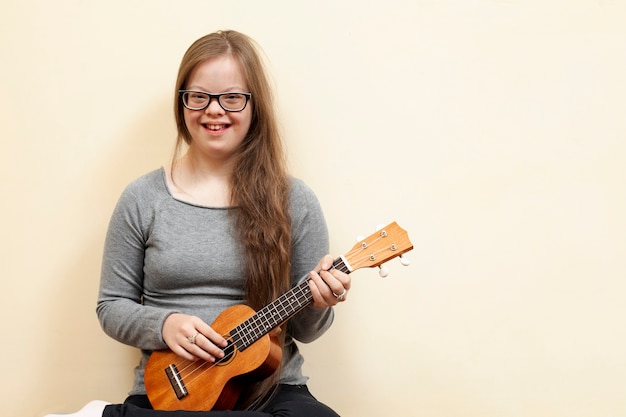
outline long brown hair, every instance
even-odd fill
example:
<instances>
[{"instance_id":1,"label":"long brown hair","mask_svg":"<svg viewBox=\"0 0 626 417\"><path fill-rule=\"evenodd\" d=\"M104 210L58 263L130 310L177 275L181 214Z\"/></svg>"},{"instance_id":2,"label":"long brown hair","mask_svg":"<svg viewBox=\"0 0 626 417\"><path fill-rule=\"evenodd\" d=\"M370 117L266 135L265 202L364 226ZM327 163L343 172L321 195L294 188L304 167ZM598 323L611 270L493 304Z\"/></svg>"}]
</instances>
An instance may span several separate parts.
<instances>
[{"instance_id":1,"label":"long brown hair","mask_svg":"<svg viewBox=\"0 0 626 417\"><path fill-rule=\"evenodd\" d=\"M189 145L192 139L185 123L183 106L177 90L185 89L190 74L196 66L207 59L228 54L238 62L252 97L253 112L250 128L239 149L231 182L231 199L236 208L230 211L234 217L236 229L245 252L245 293L246 303L256 310L268 304L290 288L291 252L291 219L289 211L289 200L290 182L287 174L285 156L274 107L272 91L256 43L244 34L231 30L212 33L195 41L186 52L180 64L175 93L174 108L178 134L172 164L172 181L175 163L185 143ZM250 387L240 402L240 407L257 407L278 380L280 368L272 377ZM283 345L285 332L277 338Z\"/></svg>"},{"instance_id":2,"label":"long brown hair","mask_svg":"<svg viewBox=\"0 0 626 417\"><path fill-rule=\"evenodd\" d=\"M191 137L184 120L183 106L178 94L178 89L185 89L190 74L198 64L213 57L229 54L238 62L252 96L253 113L250 128L240 147L231 181L231 199L236 208L231 211L235 217L235 225L245 252L246 281L245 290L246 303L256 310L272 301L290 288L291 221L288 207L290 184L286 169L285 155L274 108L272 90L256 44L250 37L238 32L229 30L212 33L195 41L186 52L180 64L176 86L174 108L178 134L174 159L176 160L184 143L190 144Z\"/></svg>"}]
</instances>

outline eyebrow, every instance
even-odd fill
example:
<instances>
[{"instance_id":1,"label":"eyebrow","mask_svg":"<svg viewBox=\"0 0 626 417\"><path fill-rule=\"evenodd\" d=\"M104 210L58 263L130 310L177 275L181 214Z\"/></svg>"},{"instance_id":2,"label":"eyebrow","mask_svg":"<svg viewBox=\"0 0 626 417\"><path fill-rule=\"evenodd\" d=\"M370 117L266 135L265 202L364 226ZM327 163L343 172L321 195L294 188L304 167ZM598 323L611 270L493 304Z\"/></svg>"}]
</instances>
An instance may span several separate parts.
<instances>
[{"instance_id":1,"label":"eyebrow","mask_svg":"<svg viewBox=\"0 0 626 417\"><path fill-rule=\"evenodd\" d=\"M221 92L243 92L248 90L240 87L230 87L226 89ZM186 89L190 90L203 91L203 92L214 93L202 87L195 85L190 86Z\"/></svg>"}]
</instances>

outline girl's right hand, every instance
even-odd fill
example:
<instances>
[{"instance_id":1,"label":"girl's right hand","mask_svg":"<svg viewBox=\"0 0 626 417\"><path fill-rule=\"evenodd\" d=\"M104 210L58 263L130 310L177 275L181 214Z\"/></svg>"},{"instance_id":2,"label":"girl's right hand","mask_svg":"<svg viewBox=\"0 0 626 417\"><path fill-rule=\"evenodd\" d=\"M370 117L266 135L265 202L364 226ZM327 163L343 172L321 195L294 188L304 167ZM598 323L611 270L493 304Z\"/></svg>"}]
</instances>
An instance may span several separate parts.
<instances>
[{"instance_id":1,"label":"girl's right hand","mask_svg":"<svg viewBox=\"0 0 626 417\"><path fill-rule=\"evenodd\" d=\"M224 353L222 349L227 346L227 341L210 326L198 317L179 313L174 313L167 317L163 325L162 334L164 341L172 352L185 359L190 360L202 359L209 362L213 362L224 357Z\"/></svg>"}]
</instances>

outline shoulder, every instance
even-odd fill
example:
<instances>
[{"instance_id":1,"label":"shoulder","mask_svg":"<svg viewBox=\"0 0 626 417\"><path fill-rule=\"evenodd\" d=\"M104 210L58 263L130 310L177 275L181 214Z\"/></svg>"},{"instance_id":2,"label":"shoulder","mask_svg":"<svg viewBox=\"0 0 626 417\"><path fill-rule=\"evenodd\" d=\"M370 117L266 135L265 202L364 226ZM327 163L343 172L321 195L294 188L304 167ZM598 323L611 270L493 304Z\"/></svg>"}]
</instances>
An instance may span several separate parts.
<instances>
[{"instance_id":1,"label":"shoulder","mask_svg":"<svg viewBox=\"0 0 626 417\"><path fill-rule=\"evenodd\" d=\"M155 218L155 214L167 199L168 193L164 178L164 173L163 169L158 169L141 176L130 183L126 187L119 198L111 217L109 230L128 233L129 228L138 233L145 238L147 235Z\"/></svg>"},{"instance_id":2,"label":"shoulder","mask_svg":"<svg viewBox=\"0 0 626 417\"><path fill-rule=\"evenodd\" d=\"M307 205L311 203L319 204L318 199L316 195L312 189L302 180L294 177L290 177L291 184L290 195L290 201L293 206L303 205Z\"/></svg>"},{"instance_id":3,"label":"shoulder","mask_svg":"<svg viewBox=\"0 0 626 417\"><path fill-rule=\"evenodd\" d=\"M291 177L290 207L292 220L292 224L295 230L300 230L309 228L318 229L326 229L325 219L322 208L317 196L311 188L303 181L297 178Z\"/></svg>"},{"instance_id":4,"label":"shoulder","mask_svg":"<svg viewBox=\"0 0 626 417\"><path fill-rule=\"evenodd\" d=\"M142 224L146 220L146 216L150 218L155 209L160 206L163 201L167 201L168 193L164 177L164 170L160 168L143 175L137 178L127 185L121 195L116 206L115 215L120 215L127 217L142 218Z\"/></svg>"},{"instance_id":5,"label":"shoulder","mask_svg":"<svg viewBox=\"0 0 626 417\"><path fill-rule=\"evenodd\" d=\"M122 194L121 200L130 199L136 203L140 202L144 202L162 199L168 195L163 168L159 168L137 178L127 185Z\"/></svg>"},{"instance_id":6,"label":"shoulder","mask_svg":"<svg viewBox=\"0 0 626 417\"><path fill-rule=\"evenodd\" d=\"M137 178L128 184L125 190L127 192L166 191L165 187L164 172L163 168L159 168L145 174Z\"/></svg>"}]
</instances>

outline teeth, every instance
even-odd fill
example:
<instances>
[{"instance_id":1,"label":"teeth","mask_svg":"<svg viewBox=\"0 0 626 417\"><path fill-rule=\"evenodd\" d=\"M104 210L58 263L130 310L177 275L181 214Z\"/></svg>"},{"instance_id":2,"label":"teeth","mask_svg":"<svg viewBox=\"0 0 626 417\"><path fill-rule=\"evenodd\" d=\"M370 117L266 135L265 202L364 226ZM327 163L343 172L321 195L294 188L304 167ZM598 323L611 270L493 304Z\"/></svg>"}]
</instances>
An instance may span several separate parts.
<instances>
[{"instance_id":1,"label":"teeth","mask_svg":"<svg viewBox=\"0 0 626 417\"><path fill-rule=\"evenodd\" d=\"M207 129L215 131L220 130L225 128L225 125L221 124L222 125L207 125Z\"/></svg>"}]
</instances>

